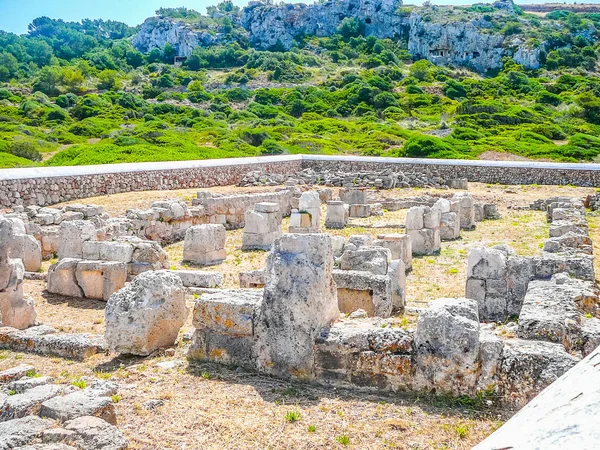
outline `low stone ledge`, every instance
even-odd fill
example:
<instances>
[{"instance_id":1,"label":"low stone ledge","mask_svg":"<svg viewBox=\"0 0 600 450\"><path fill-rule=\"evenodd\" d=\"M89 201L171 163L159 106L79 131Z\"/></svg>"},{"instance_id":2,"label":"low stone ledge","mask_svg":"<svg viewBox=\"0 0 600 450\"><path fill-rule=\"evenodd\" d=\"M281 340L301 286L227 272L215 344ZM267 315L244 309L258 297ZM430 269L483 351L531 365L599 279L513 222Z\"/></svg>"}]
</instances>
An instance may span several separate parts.
<instances>
[{"instance_id":1,"label":"low stone ledge","mask_svg":"<svg viewBox=\"0 0 600 450\"><path fill-rule=\"evenodd\" d=\"M107 352L108 347L102 335L88 334L62 333L51 327L40 325L23 330L19 330L9 327L0 327L0 349L33 353L45 355L49 355L72 359L81 360L86 359L96 354Z\"/></svg>"}]
</instances>

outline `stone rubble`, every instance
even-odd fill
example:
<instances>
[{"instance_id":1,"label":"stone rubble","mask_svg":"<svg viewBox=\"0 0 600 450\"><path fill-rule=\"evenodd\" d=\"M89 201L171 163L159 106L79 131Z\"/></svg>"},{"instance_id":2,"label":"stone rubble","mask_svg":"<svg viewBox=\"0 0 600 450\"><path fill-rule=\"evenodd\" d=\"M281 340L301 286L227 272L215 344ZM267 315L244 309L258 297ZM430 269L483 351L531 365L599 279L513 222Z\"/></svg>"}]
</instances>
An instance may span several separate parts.
<instances>
[{"instance_id":1,"label":"stone rubble","mask_svg":"<svg viewBox=\"0 0 600 450\"><path fill-rule=\"evenodd\" d=\"M5 380L0 381L0 449L7 450L41 449L46 450L120 450L128 448L128 442L115 425L117 420L113 401L110 396L116 394L118 386L114 383L101 380L93 380L89 386L82 389L74 386L53 384L51 377L32 378L23 374L21 369L14 368L11 372L20 374L20 378L9 383ZM35 373L35 369L31 368L26 373Z\"/></svg>"}]
</instances>

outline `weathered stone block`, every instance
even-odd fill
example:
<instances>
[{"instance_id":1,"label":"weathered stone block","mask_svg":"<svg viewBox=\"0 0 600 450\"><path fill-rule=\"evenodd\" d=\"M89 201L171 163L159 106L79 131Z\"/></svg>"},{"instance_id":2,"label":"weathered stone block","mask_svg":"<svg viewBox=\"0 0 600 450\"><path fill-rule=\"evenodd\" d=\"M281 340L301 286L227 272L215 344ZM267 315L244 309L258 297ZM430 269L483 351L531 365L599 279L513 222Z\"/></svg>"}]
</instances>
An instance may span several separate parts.
<instances>
[{"instance_id":1,"label":"weathered stone block","mask_svg":"<svg viewBox=\"0 0 600 450\"><path fill-rule=\"evenodd\" d=\"M200 265L213 265L218 264L225 260L227 255L225 250L226 236L226 231L224 226L216 224L205 224L191 227L187 229L185 236L183 256L183 260L187 261Z\"/></svg>"},{"instance_id":2,"label":"weathered stone block","mask_svg":"<svg viewBox=\"0 0 600 450\"><path fill-rule=\"evenodd\" d=\"M324 234L310 234L308 235L284 235L274 243L273 249L267 260L266 281L264 295L255 329L256 341L257 365L259 370L285 377L310 378L314 377L314 340L322 328L329 325L340 317L337 303L336 286L333 280L333 253L329 237Z\"/></svg>"}]
</instances>

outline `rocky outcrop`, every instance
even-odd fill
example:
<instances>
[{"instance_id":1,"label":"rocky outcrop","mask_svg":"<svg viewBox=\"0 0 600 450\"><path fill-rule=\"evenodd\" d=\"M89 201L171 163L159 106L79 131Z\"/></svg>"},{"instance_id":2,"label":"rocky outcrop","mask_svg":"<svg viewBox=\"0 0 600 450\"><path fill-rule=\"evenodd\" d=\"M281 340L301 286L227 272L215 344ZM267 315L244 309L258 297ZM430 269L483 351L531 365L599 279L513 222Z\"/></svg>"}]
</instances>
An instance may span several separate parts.
<instances>
[{"instance_id":1,"label":"rocky outcrop","mask_svg":"<svg viewBox=\"0 0 600 450\"><path fill-rule=\"evenodd\" d=\"M504 37L499 34L484 33L472 22L449 22L445 23L427 22L420 14L412 14L410 18L410 30L408 44L408 50L415 59L425 58L437 65L447 65L468 66L480 72L501 67L501 59L504 53L503 46Z\"/></svg>"},{"instance_id":2,"label":"rocky outcrop","mask_svg":"<svg viewBox=\"0 0 600 450\"><path fill-rule=\"evenodd\" d=\"M177 22L166 18L156 17L150 17L142 25L140 31L133 37L133 44L138 51L148 52L155 48L162 50L167 43L171 44L177 52L177 56L190 56L194 48L201 46L207 46L217 44L221 39L220 34L213 34L206 31L195 31L187 24L183 22Z\"/></svg>"},{"instance_id":3,"label":"rocky outcrop","mask_svg":"<svg viewBox=\"0 0 600 450\"><path fill-rule=\"evenodd\" d=\"M406 17L397 11L402 5L402 0L333 0L312 5L298 4L267 5L260 2L251 2L244 10L242 18L242 26L249 31L251 43L259 49L268 49L277 45L287 49L291 47L296 37L303 35L328 36L335 33L342 20L347 17L354 17L363 27L364 36L375 36L381 38L399 38L406 23Z\"/></svg>"}]
</instances>

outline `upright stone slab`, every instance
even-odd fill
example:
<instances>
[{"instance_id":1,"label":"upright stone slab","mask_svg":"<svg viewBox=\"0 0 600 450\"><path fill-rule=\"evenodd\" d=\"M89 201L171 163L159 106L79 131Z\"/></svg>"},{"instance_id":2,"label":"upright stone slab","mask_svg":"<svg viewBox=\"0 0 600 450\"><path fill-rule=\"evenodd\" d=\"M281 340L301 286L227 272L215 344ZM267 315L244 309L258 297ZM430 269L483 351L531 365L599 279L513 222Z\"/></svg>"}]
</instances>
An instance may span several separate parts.
<instances>
[{"instance_id":1,"label":"upright stone slab","mask_svg":"<svg viewBox=\"0 0 600 450\"><path fill-rule=\"evenodd\" d=\"M263 202L256 204L254 210L245 211L245 224L242 242L242 250L270 250L271 246L275 239L281 236L282 231L281 226L282 218L278 203Z\"/></svg>"},{"instance_id":2,"label":"upright stone slab","mask_svg":"<svg viewBox=\"0 0 600 450\"><path fill-rule=\"evenodd\" d=\"M412 270L412 245L409 236L405 234L387 234L385 235L379 235L377 240L373 241L373 245L390 249L392 253L392 260L401 259L404 263L406 271Z\"/></svg>"},{"instance_id":3,"label":"upright stone slab","mask_svg":"<svg viewBox=\"0 0 600 450\"><path fill-rule=\"evenodd\" d=\"M447 199L441 198L436 201L432 208L438 209L441 213L440 228L440 237L442 241L454 240L460 238L460 218L458 213L451 211L454 202L459 208L459 201L451 202Z\"/></svg>"},{"instance_id":4,"label":"upright stone slab","mask_svg":"<svg viewBox=\"0 0 600 450\"><path fill-rule=\"evenodd\" d=\"M258 369L267 373L287 378L291 377L305 379L313 378L315 340L322 328L328 326L339 318L336 287L332 277L333 265L333 254L330 237L325 234L285 234L276 241L267 261L264 295L255 330L256 340L257 364Z\"/></svg>"},{"instance_id":5,"label":"upright stone slab","mask_svg":"<svg viewBox=\"0 0 600 450\"><path fill-rule=\"evenodd\" d=\"M11 243L14 242L16 235L13 222L0 217L0 323L4 326L9 326L14 328L23 329L35 324L36 316L33 299L24 297L23 290L24 267L21 259L10 259Z\"/></svg>"},{"instance_id":6,"label":"upright stone slab","mask_svg":"<svg viewBox=\"0 0 600 450\"><path fill-rule=\"evenodd\" d=\"M460 204L460 225L461 229L470 230L475 228L475 217L474 202L473 198L471 194L467 192L462 192L454 195L452 199L458 201Z\"/></svg>"},{"instance_id":7,"label":"upright stone slab","mask_svg":"<svg viewBox=\"0 0 600 450\"><path fill-rule=\"evenodd\" d=\"M93 241L97 240L97 232L95 226L91 221L79 220L73 220L60 223L58 250L58 259L71 258L83 258L83 243L87 241Z\"/></svg>"},{"instance_id":8,"label":"upright stone slab","mask_svg":"<svg viewBox=\"0 0 600 450\"><path fill-rule=\"evenodd\" d=\"M351 205L363 205L368 203L367 194L367 190L363 188L342 188L339 192L340 200L344 203Z\"/></svg>"},{"instance_id":9,"label":"upright stone slab","mask_svg":"<svg viewBox=\"0 0 600 450\"><path fill-rule=\"evenodd\" d=\"M430 255L439 252L441 246L440 229L441 214L439 210L425 206L413 206L408 210L406 221L406 232L411 240L413 255Z\"/></svg>"},{"instance_id":10,"label":"upright stone slab","mask_svg":"<svg viewBox=\"0 0 600 450\"><path fill-rule=\"evenodd\" d=\"M306 191L300 196L299 203L299 209L298 207L300 213L309 213L311 221L309 232L312 233L318 233L320 228L320 214L321 214L319 193L316 191Z\"/></svg>"},{"instance_id":11,"label":"upright stone slab","mask_svg":"<svg viewBox=\"0 0 600 450\"><path fill-rule=\"evenodd\" d=\"M349 216L349 212L348 205L343 202L339 200L327 201L327 205L325 227L329 229L341 229L345 227L348 223Z\"/></svg>"},{"instance_id":12,"label":"upright stone slab","mask_svg":"<svg viewBox=\"0 0 600 450\"><path fill-rule=\"evenodd\" d=\"M224 226L220 224L206 224L204 225L199 225L188 228L185 235L183 256L183 260L199 265L213 265L218 264L226 259L225 242L226 244L226 230Z\"/></svg>"}]
</instances>

